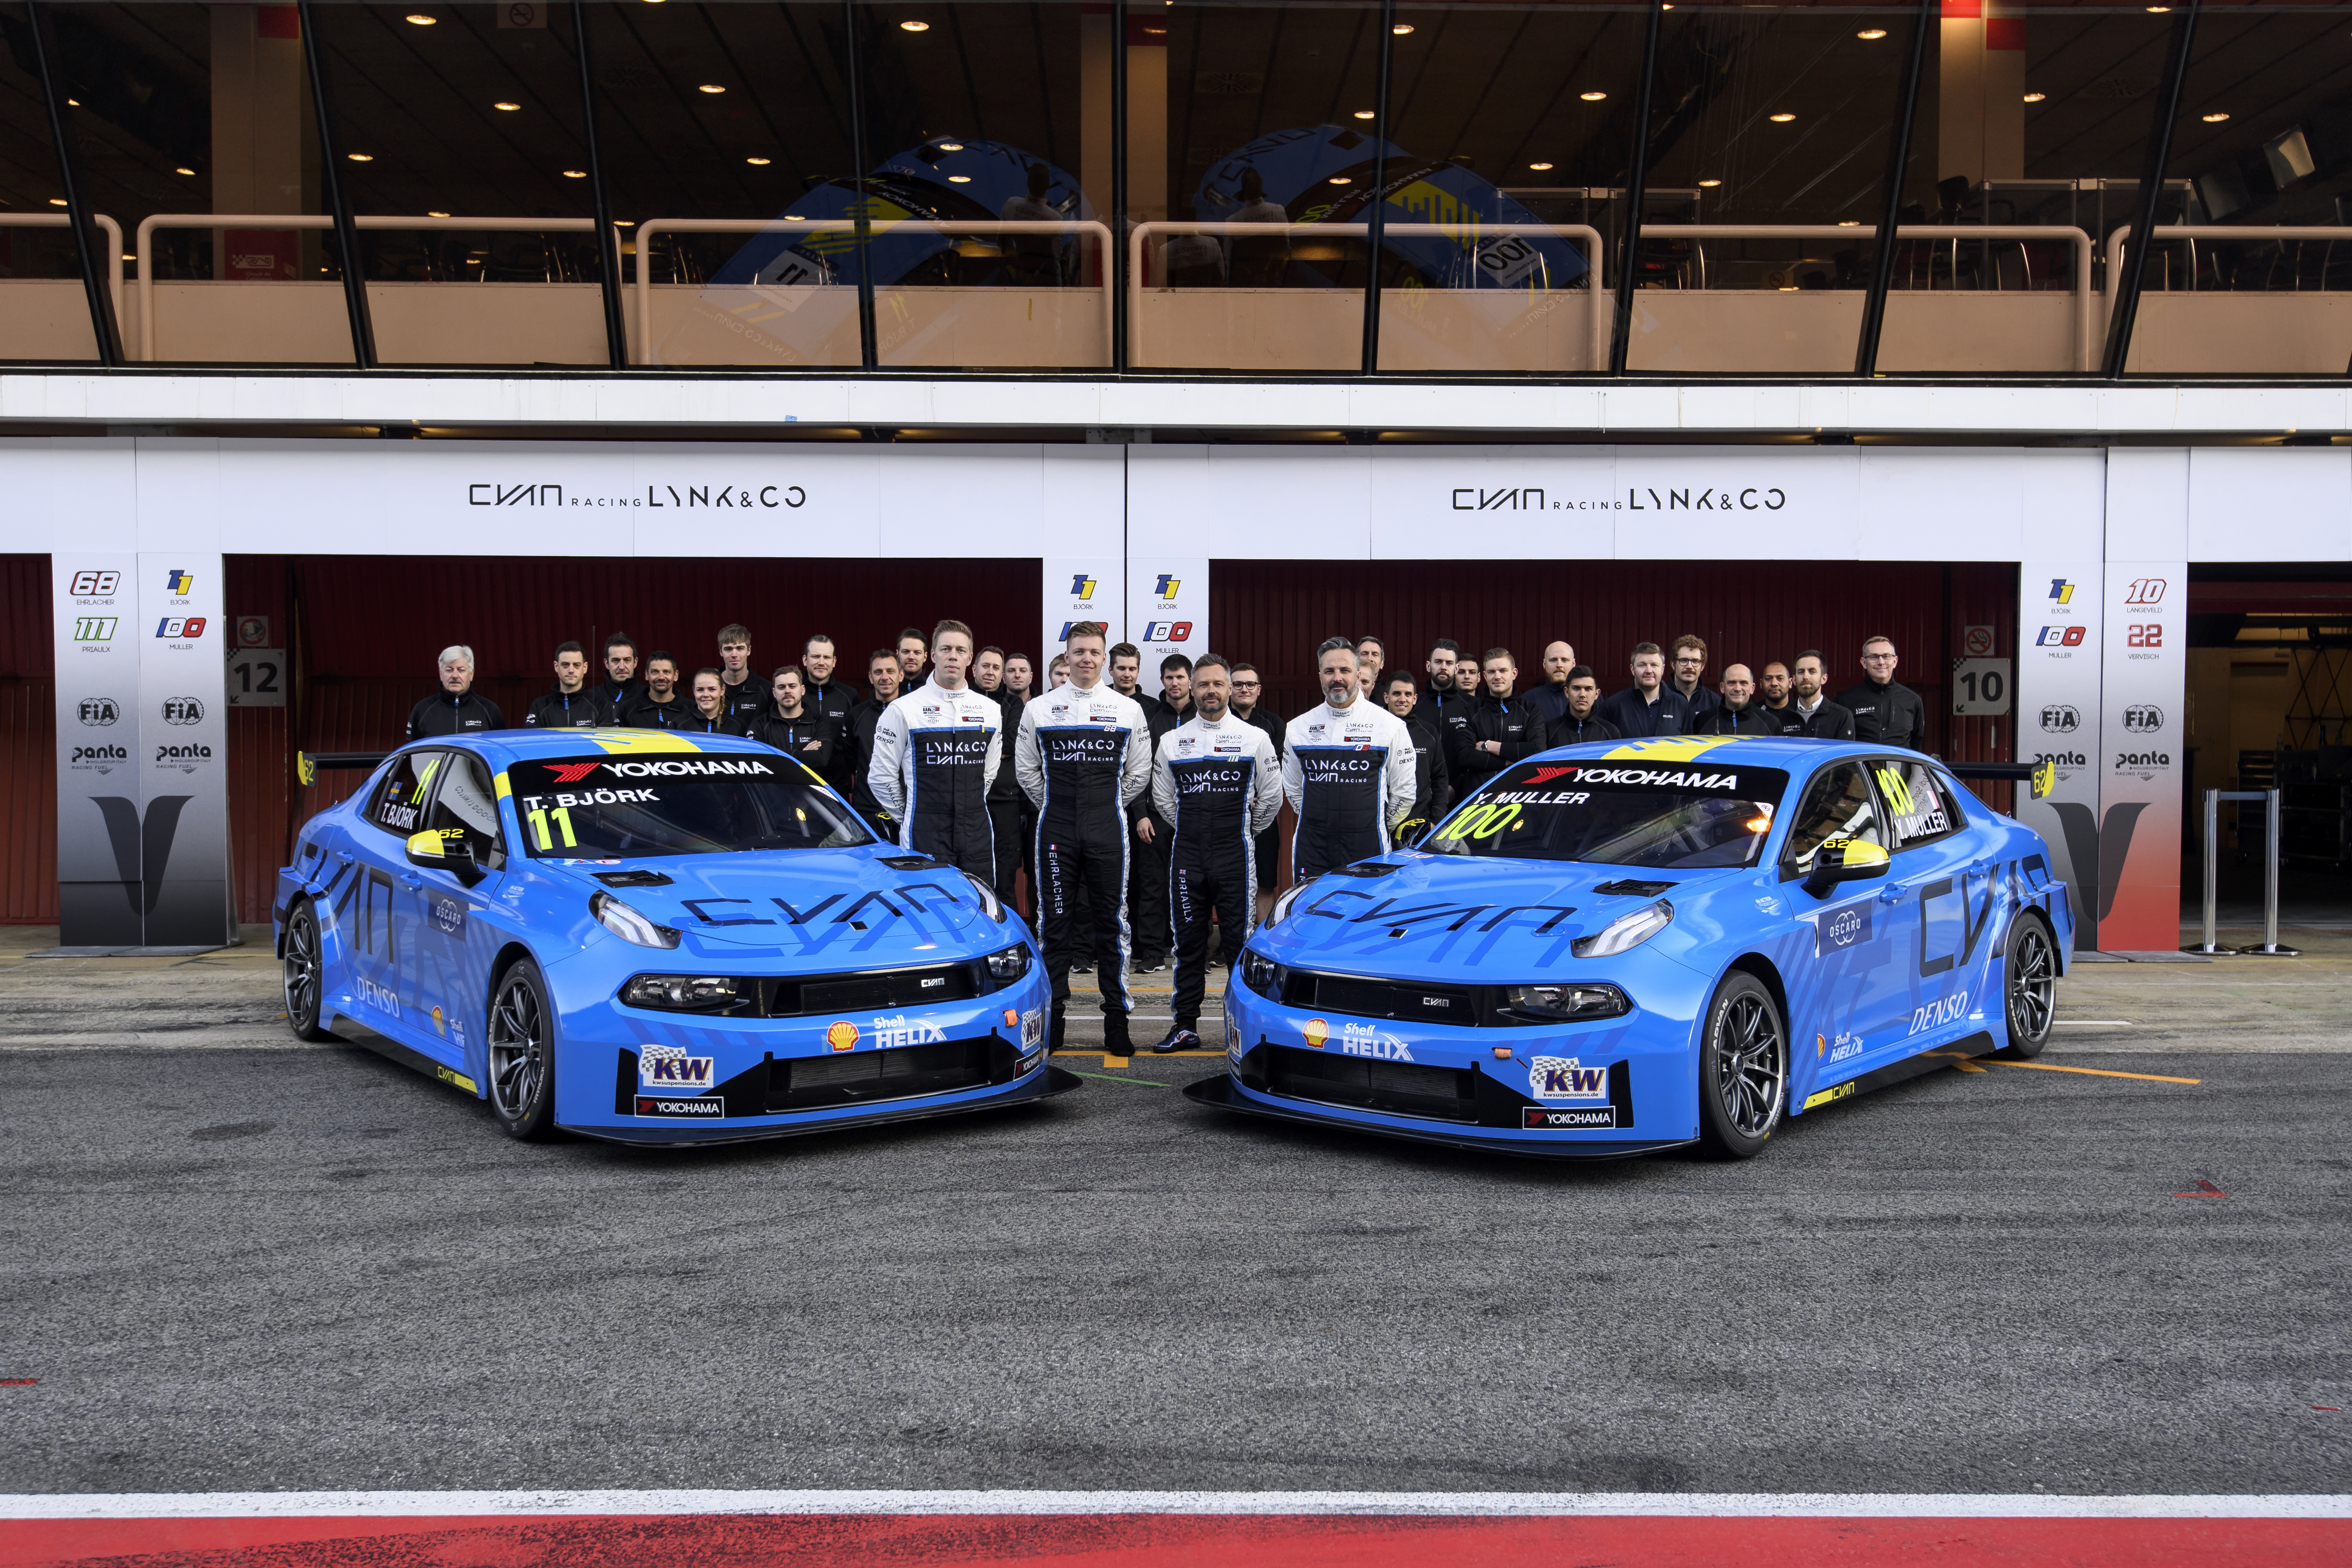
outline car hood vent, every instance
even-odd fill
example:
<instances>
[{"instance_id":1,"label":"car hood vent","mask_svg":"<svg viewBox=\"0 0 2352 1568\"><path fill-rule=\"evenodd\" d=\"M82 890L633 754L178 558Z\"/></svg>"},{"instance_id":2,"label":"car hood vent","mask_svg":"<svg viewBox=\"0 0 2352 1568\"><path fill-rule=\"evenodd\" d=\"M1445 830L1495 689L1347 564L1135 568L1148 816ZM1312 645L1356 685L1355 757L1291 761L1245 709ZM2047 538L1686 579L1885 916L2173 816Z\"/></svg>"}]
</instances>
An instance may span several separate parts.
<instances>
[{"instance_id":1,"label":"car hood vent","mask_svg":"<svg viewBox=\"0 0 2352 1568\"><path fill-rule=\"evenodd\" d=\"M1620 879L1596 885L1591 889L1594 894L1605 896L1643 897L1654 897L1665 893L1678 884L1669 881Z\"/></svg>"},{"instance_id":2,"label":"car hood vent","mask_svg":"<svg viewBox=\"0 0 2352 1568\"><path fill-rule=\"evenodd\" d=\"M1395 863L1372 861L1337 868L1329 874L1365 879L1373 879L1387 876L1403 868Z\"/></svg>"},{"instance_id":3,"label":"car hood vent","mask_svg":"<svg viewBox=\"0 0 2352 1568\"><path fill-rule=\"evenodd\" d=\"M619 888L641 888L668 886L673 884L674 879L664 872L648 869L631 869L620 871L593 873L594 879L607 887Z\"/></svg>"},{"instance_id":4,"label":"car hood vent","mask_svg":"<svg viewBox=\"0 0 2352 1568\"><path fill-rule=\"evenodd\" d=\"M922 854L877 857L878 864L904 872L953 872L957 868Z\"/></svg>"}]
</instances>

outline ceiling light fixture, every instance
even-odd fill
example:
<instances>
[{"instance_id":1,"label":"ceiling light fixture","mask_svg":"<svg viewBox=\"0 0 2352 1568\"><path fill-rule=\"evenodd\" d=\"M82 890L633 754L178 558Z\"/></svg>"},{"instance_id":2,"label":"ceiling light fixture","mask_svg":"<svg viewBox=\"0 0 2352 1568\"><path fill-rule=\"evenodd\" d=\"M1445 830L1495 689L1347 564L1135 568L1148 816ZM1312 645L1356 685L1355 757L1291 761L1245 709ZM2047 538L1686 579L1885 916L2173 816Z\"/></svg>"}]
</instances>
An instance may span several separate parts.
<instances>
[{"instance_id":1,"label":"ceiling light fixture","mask_svg":"<svg viewBox=\"0 0 2352 1568\"><path fill-rule=\"evenodd\" d=\"M1860 226L1859 220L1837 220L1837 226Z\"/></svg>"},{"instance_id":2,"label":"ceiling light fixture","mask_svg":"<svg viewBox=\"0 0 2352 1568\"><path fill-rule=\"evenodd\" d=\"M919 34L929 30L929 23L919 20L907 20L899 23L900 30Z\"/></svg>"},{"instance_id":3,"label":"ceiling light fixture","mask_svg":"<svg viewBox=\"0 0 2352 1568\"><path fill-rule=\"evenodd\" d=\"M724 85L717 84L701 84L698 87L699 91L706 94L716 95L724 93L727 89Z\"/></svg>"},{"instance_id":4,"label":"ceiling light fixture","mask_svg":"<svg viewBox=\"0 0 2352 1568\"><path fill-rule=\"evenodd\" d=\"M2168 14L2172 8L2168 5L2149 5L2145 8L2150 14Z\"/></svg>"},{"instance_id":5,"label":"ceiling light fixture","mask_svg":"<svg viewBox=\"0 0 2352 1568\"><path fill-rule=\"evenodd\" d=\"M964 184L971 183L971 175L948 175L949 183Z\"/></svg>"},{"instance_id":6,"label":"ceiling light fixture","mask_svg":"<svg viewBox=\"0 0 2352 1568\"><path fill-rule=\"evenodd\" d=\"M448 218L451 215L446 211L428 210L427 216L437 218Z\"/></svg>"},{"instance_id":7,"label":"ceiling light fixture","mask_svg":"<svg viewBox=\"0 0 2352 1568\"><path fill-rule=\"evenodd\" d=\"M959 142L942 142L937 144L941 152L960 152L964 150L964 145Z\"/></svg>"},{"instance_id":8,"label":"ceiling light fixture","mask_svg":"<svg viewBox=\"0 0 2352 1568\"><path fill-rule=\"evenodd\" d=\"M348 161L362 163L373 162L373 155L362 153L352 153L347 154Z\"/></svg>"},{"instance_id":9,"label":"ceiling light fixture","mask_svg":"<svg viewBox=\"0 0 2352 1568\"><path fill-rule=\"evenodd\" d=\"M437 18L422 13L407 15L404 19L412 25L422 26L430 26L437 24Z\"/></svg>"},{"instance_id":10,"label":"ceiling light fixture","mask_svg":"<svg viewBox=\"0 0 2352 1568\"><path fill-rule=\"evenodd\" d=\"M66 101L69 107L80 107L79 100L74 99L68 98Z\"/></svg>"},{"instance_id":11,"label":"ceiling light fixture","mask_svg":"<svg viewBox=\"0 0 2352 1568\"><path fill-rule=\"evenodd\" d=\"M2022 98L2022 101L2028 103L2038 103L2045 100L2047 95L2042 92L2036 91L2025 93Z\"/></svg>"},{"instance_id":12,"label":"ceiling light fixture","mask_svg":"<svg viewBox=\"0 0 2352 1568\"><path fill-rule=\"evenodd\" d=\"M521 107L519 103L501 100L493 103L494 110L504 111L518 111Z\"/></svg>"},{"instance_id":13,"label":"ceiling light fixture","mask_svg":"<svg viewBox=\"0 0 2352 1568\"><path fill-rule=\"evenodd\" d=\"M746 160L747 163L752 166L770 166L772 160L763 156L749 156Z\"/></svg>"},{"instance_id":14,"label":"ceiling light fixture","mask_svg":"<svg viewBox=\"0 0 2352 1568\"><path fill-rule=\"evenodd\" d=\"M2204 122L2210 123L2219 123L2226 121L2231 117L2228 111L2215 111L2204 114L2201 118Z\"/></svg>"},{"instance_id":15,"label":"ceiling light fixture","mask_svg":"<svg viewBox=\"0 0 2352 1568\"><path fill-rule=\"evenodd\" d=\"M561 171L562 177L573 179L583 179L587 177L586 171L570 170Z\"/></svg>"},{"instance_id":16,"label":"ceiling light fixture","mask_svg":"<svg viewBox=\"0 0 2352 1568\"><path fill-rule=\"evenodd\" d=\"M792 214L785 214L784 217L785 221L795 222L802 222L808 221L804 215Z\"/></svg>"},{"instance_id":17,"label":"ceiling light fixture","mask_svg":"<svg viewBox=\"0 0 2352 1568\"><path fill-rule=\"evenodd\" d=\"M1555 165L1549 162L1535 162L1528 164L1529 169L1538 172L1546 172L1551 170Z\"/></svg>"},{"instance_id":18,"label":"ceiling light fixture","mask_svg":"<svg viewBox=\"0 0 2352 1568\"><path fill-rule=\"evenodd\" d=\"M636 226L636 220L614 220L614 226L618 227L628 227Z\"/></svg>"},{"instance_id":19,"label":"ceiling light fixture","mask_svg":"<svg viewBox=\"0 0 2352 1568\"><path fill-rule=\"evenodd\" d=\"M1376 118L1376 111L1371 110L1353 111L1353 117L1360 120L1370 120Z\"/></svg>"},{"instance_id":20,"label":"ceiling light fixture","mask_svg":"<svg viewBox=\"0 0 2352 1568\"><path fill-rule=\"evenodd\" d=\"M47 199L52 206L65 206L68 205L64 197Z\"/></svg>"},{"instance_id":21,"label":"ceiling light fixture","mask_svg":"<svg viewBox=\"0 0 2352 1568\"><path fill-rule=\"evenodd\" d=\"M1596 90L1589 90L1579 94L1581 100L1590 102L1605 100L1607 95L1605 91Z\"/></svg>"},{"instance_id":22,"label":"ceiling light fixture","mask_svg":"<svg viewBox=\"0 0 2352 1568\"><path fill-rule=\"evenodd\" d=\"M1771 114L1768 117L1772 123L1787 123L1794 121L1796 117L1793 113L1784 111Z\"/></svg>"},{"instance_id":23,"label":"ceiling light fixture","mask_svg":"<svg viewBox=\"0 0 2352 1568\"><path fill-rule=\"evenodd\" d=\"M1721 179L1712 178L1706 178L1698 180L1697 184L1703 188L1715 188L1720 186L1722 183Z\"/></svg>"},{"instance_id":24,"label":"ceiling light fixture","mask_svg":"<svg viewBox=\"0 0 2352 1568\"><path fill-rule=\"evenodd\" d=\"M1856 37L1860 39L1867 41L1876 41L1885 38L1888 35L1887 30L1881 27L1871 27L1858 31Z\"/></svg>"},{"instance_id":25,"label":"ceiling light fixture","mask_svg":"<svg viewBox=\"0 0 2352 1568\"><path fill-rule=\"evenodd\" d=\"M1414 29L1412 25L1405 23L1400 23L1393 26L1391 29L1393 36L1406 36L1412 34Z\"/></svg>"},{"instance_id":26,"label":"ceiling light fixture","mask_svg":"<svg viewBox=\"0 0 2352 1568\"><path fill-rule=\"evenodd\" d=\"M183 166L175 169L175 173L184 176L193 177L196 176L196 171L192 168Z\"/></svg>"},{"instance_id":27,"label":"ceiling light fixture","mask_svg":"<svg viewBox=\"0 0 2352 1568\"><path fill-rule=\"evenodd\" d=\"M1352 177L1343 176L1330 176L1328 183L1337 185L1344 185L1352 184Z\"/></svg>"}]
</instances>

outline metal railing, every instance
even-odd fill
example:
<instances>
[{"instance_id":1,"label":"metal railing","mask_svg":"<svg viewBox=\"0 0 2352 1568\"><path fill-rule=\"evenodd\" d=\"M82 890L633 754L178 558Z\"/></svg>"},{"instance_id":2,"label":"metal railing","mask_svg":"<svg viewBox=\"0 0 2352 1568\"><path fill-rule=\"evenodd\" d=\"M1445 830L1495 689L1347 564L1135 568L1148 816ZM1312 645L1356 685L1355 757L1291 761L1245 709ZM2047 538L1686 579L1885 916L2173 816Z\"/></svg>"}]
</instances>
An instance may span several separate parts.
<instances>
[{"instance_id":1,"label":"metal railing","mask_svg":"<svg viewBox=\"0 0 2352 1568\"><path fill-rule=\"evenodd\" d=\"M2213 225L2158 225L2152 230L2152 244L2171 240L2187 240L2192 247L2185 292L2196 292L2195 242L2201 240L2258 244L2291 240L2305 241L2352 242L2352 226L2262 226ZM2109 279L2108 294L2111 304L2116 292L2115 279L2121 278L2129 229L2127 226L2116 228L2108 238L2106 251L2106 275ZM2248 290L2243 292L2276 292L2280 290Z\"/></svg>"},{"instance_id":2,"label":"metal railing","mask_svg":"<svg viewBox=\"0 0 2352 1568\"><path fill-rule=\"evenodd\" d=\"M1606 291L1600 286L1603 244L1598 229L1585 225L1527 224L1484 224L1451 225L1387 221L1381 225L1384 237L1448 238L1475 247L1484 236L1570 238L1580 244L1586 259L1585 290L1589 296L1588 369L1606 367L1609 334ZM1146 247L1150 237L1181 235L1249 237L1366 238L1370 234L1369 223L1251 223L1226 221L1155 221L1135 225L1129 236L1130 304L1139 304L1142 291ZM1139 310L1129 309L1129 364L1145 365ZM1173 286L1163 282L1159 290L1169 291Z\"/></svg>"},{"instance_id":3,"label":"metal railing","mask_svg":"<svg viewBox=\"0 0 2352 1568\"><path fill-rule=\"evenodd\" d=\"M2280 945L2278 923L2282 834L2281 822L2282 791L2275 788L2264 791L2224 791L2210 788L2204 792L2203 944L2185 951L2207 955L2299 956L2299 950ZM2223 802L2265 802L2264 941L2260 944L2235 948L2221 946L2217 942L2219 853L2218 834L2219 803Z\"/></svg>"},{"instance_id":4,"label":"metal railing","mask_svg":"<svg viewBox=\"0 0 2352 1568\"><path fill-rule=\"evenodd\" d=\"M1896 239L2039 241L2071 245L2075 254L2072 291L2075 307L2075 368L2079 373L2094 368L2095 329L2104 325L2091 286L2095 243L2084 229L2067 226L1905 225L1896 226ZM1878 226L1695 224L1664 225L1644 223L1641 231L1643 240L1876 238Z\"/></svg>"},{"instance_id":5,"label":"metal railing","mask_svg":"<svg viewBox=\"0 0 2352 1568\"><path fill-rule=\"evenodd\" d=\"M1108 226L1094 220L965 220L940 222L924 219L858 220L854 218L801 220L770 218L762 219L651 219L637 226L634 286L637 306L639 338L636 363L649 364L652 341L650 258L652 239L660 233L774 233L787 237L826 232L855 232L862 221L876 238L902 226L947 235L1082 235L1096 241L1103 281L1094 286L1100 290L1105 365L1108 369L1112 347L1112 288L1108 278L1111 237Z\"/></svg>"},{"instance_id":6,"label":"metal railing","mask_svg":"<svg viewBox=\"0 0 2352 1568\"><path fill-rule=\"evenodd\" d=\"M141 310L141 359L154 360L154 317L152 307L152 236L160 229L247 229L296 231L332 229L334 219L327 215L154 215L141 222L138 231L137 289ZM427 215L416 216L355 216L352 223L361 230L419 230L509 233L516 232L594 232L593 218L441 217Z\"/></svg>"},{"instance_id":7,"label":"metal railing","mask_svg":"<svg viewBox=\"0 0 2352 1568\"><path fill-rule=\"evenodd\" d=\"M123 316L120 257L122 253L122 233L118 222L109 216L92 213L90 222L107 237L110 248L108 268L110 300L118 329ZM51 214L0 214L0 227L69 228L72 219L67 213ZM141 252L143 259L144 247L142 243Z\"/></svg>"}]
</instances>

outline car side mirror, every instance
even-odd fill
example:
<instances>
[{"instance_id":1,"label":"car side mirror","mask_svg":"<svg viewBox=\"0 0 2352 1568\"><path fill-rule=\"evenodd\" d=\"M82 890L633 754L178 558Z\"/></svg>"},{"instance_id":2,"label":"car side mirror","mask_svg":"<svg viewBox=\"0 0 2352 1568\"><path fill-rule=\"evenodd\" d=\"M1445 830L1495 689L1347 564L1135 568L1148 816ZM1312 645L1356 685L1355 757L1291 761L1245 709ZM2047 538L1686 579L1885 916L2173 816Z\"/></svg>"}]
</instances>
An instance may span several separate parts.
<instances>
[{"instance_id":1,"label":"car side mirror","mask_svg":"<svg viewBox=\"0 0 2352 1568\"><path fill-rule=\"evenodd\" d=\"M1427 819L1415 817L1405 821L1399 825L1393 836L1398 847L1412 847L1418 846L1429 834L1432 825Z\"/></svg>"},{"instance_id":2,"label":"car side mirror","mask_svg":"<svg viewBox=\"0 0 2352 1568\"><path fill-rule=\"evenodd\" d=\"M1890 862L1885 847L1864 841L1843 838L1826 839L1817 852L1814 867L1803 884L1807 891L1816 898L1826 897L1832 889L1843 884L1877 879L1885 876Z\"/></svg>"},{"instance_id":3,"label":"car side mirror","mask_svg":"<svg viewBox=\"0 0 2352 1568\"><path fill-rule=\"evenodd\" d=\"M426 830L408 837L405 846L407 862L420 868L446 871L469 887L482 879L484 873L475 860L472 847L463 829Z\"/></svg>"}]
</instances>

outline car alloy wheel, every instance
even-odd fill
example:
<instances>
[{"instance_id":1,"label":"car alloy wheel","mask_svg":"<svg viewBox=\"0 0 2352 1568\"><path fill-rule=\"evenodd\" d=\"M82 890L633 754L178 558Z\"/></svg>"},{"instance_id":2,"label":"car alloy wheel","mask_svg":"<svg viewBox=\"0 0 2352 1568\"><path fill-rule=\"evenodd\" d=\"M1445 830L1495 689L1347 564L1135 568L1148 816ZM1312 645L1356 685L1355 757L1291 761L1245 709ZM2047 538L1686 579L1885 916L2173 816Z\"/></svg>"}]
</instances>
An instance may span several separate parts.
<instances>
[{"instance_id":1,"label":"car alloy wheel","mask_svg":"<svg viewBox=\"0 0 2352 1568\"><path fill-rule=\"evenodd\" d=\"M552 1029L543 985L534 965L526 960L514 963L502 977L490 1009L487 1035L487 1068L492 1109L506 1130L516 1137L529 1139L543 1136L551 1127Z\"/></svg>"},{"instance_id":2,"label":"car alloy wheel","mask_svg":"<svg viewBox=\"0 0 2352 1568\"><path fill-rule=\"evenodd\" d=\"M2054 944L2040 920L2028 917L2016 921L2011 931L2007 958L2006 1008L2011 1054L2025 1058L2038 1054L2045 1044L2053 1021L2057 964Z\"/></svg>"},{"instance_id":3,"label":"car alloy wheel","mask_svg":"<svg viewBox=\"0 0 2352 1568\"><path fill-rule=\"evenodd\" d=\"M1748 1158L1761 1150L1778 1128L1786 1108L1790 1065L1787 1034L1778 1007L1769 991L1754 975L1736 971L1723 981L1708 1008L1700 1065L1701 1132L1706 1142L1718 1152L1736 1158Z\"/></svg>"},{"instance_id":4,"label":"car alloy wheel","mask_svg":"<svg viewBox=\"0 0 2352 1568\"><path fill-rule=\"evenodd\" d=\"M300 1040L318 1041L334 1037L320 1026L324 980L320 937L315 911L309 900L303 900L289 914L283 938L282 991L289 1029Z\"/></svg>"}]
</instances>

